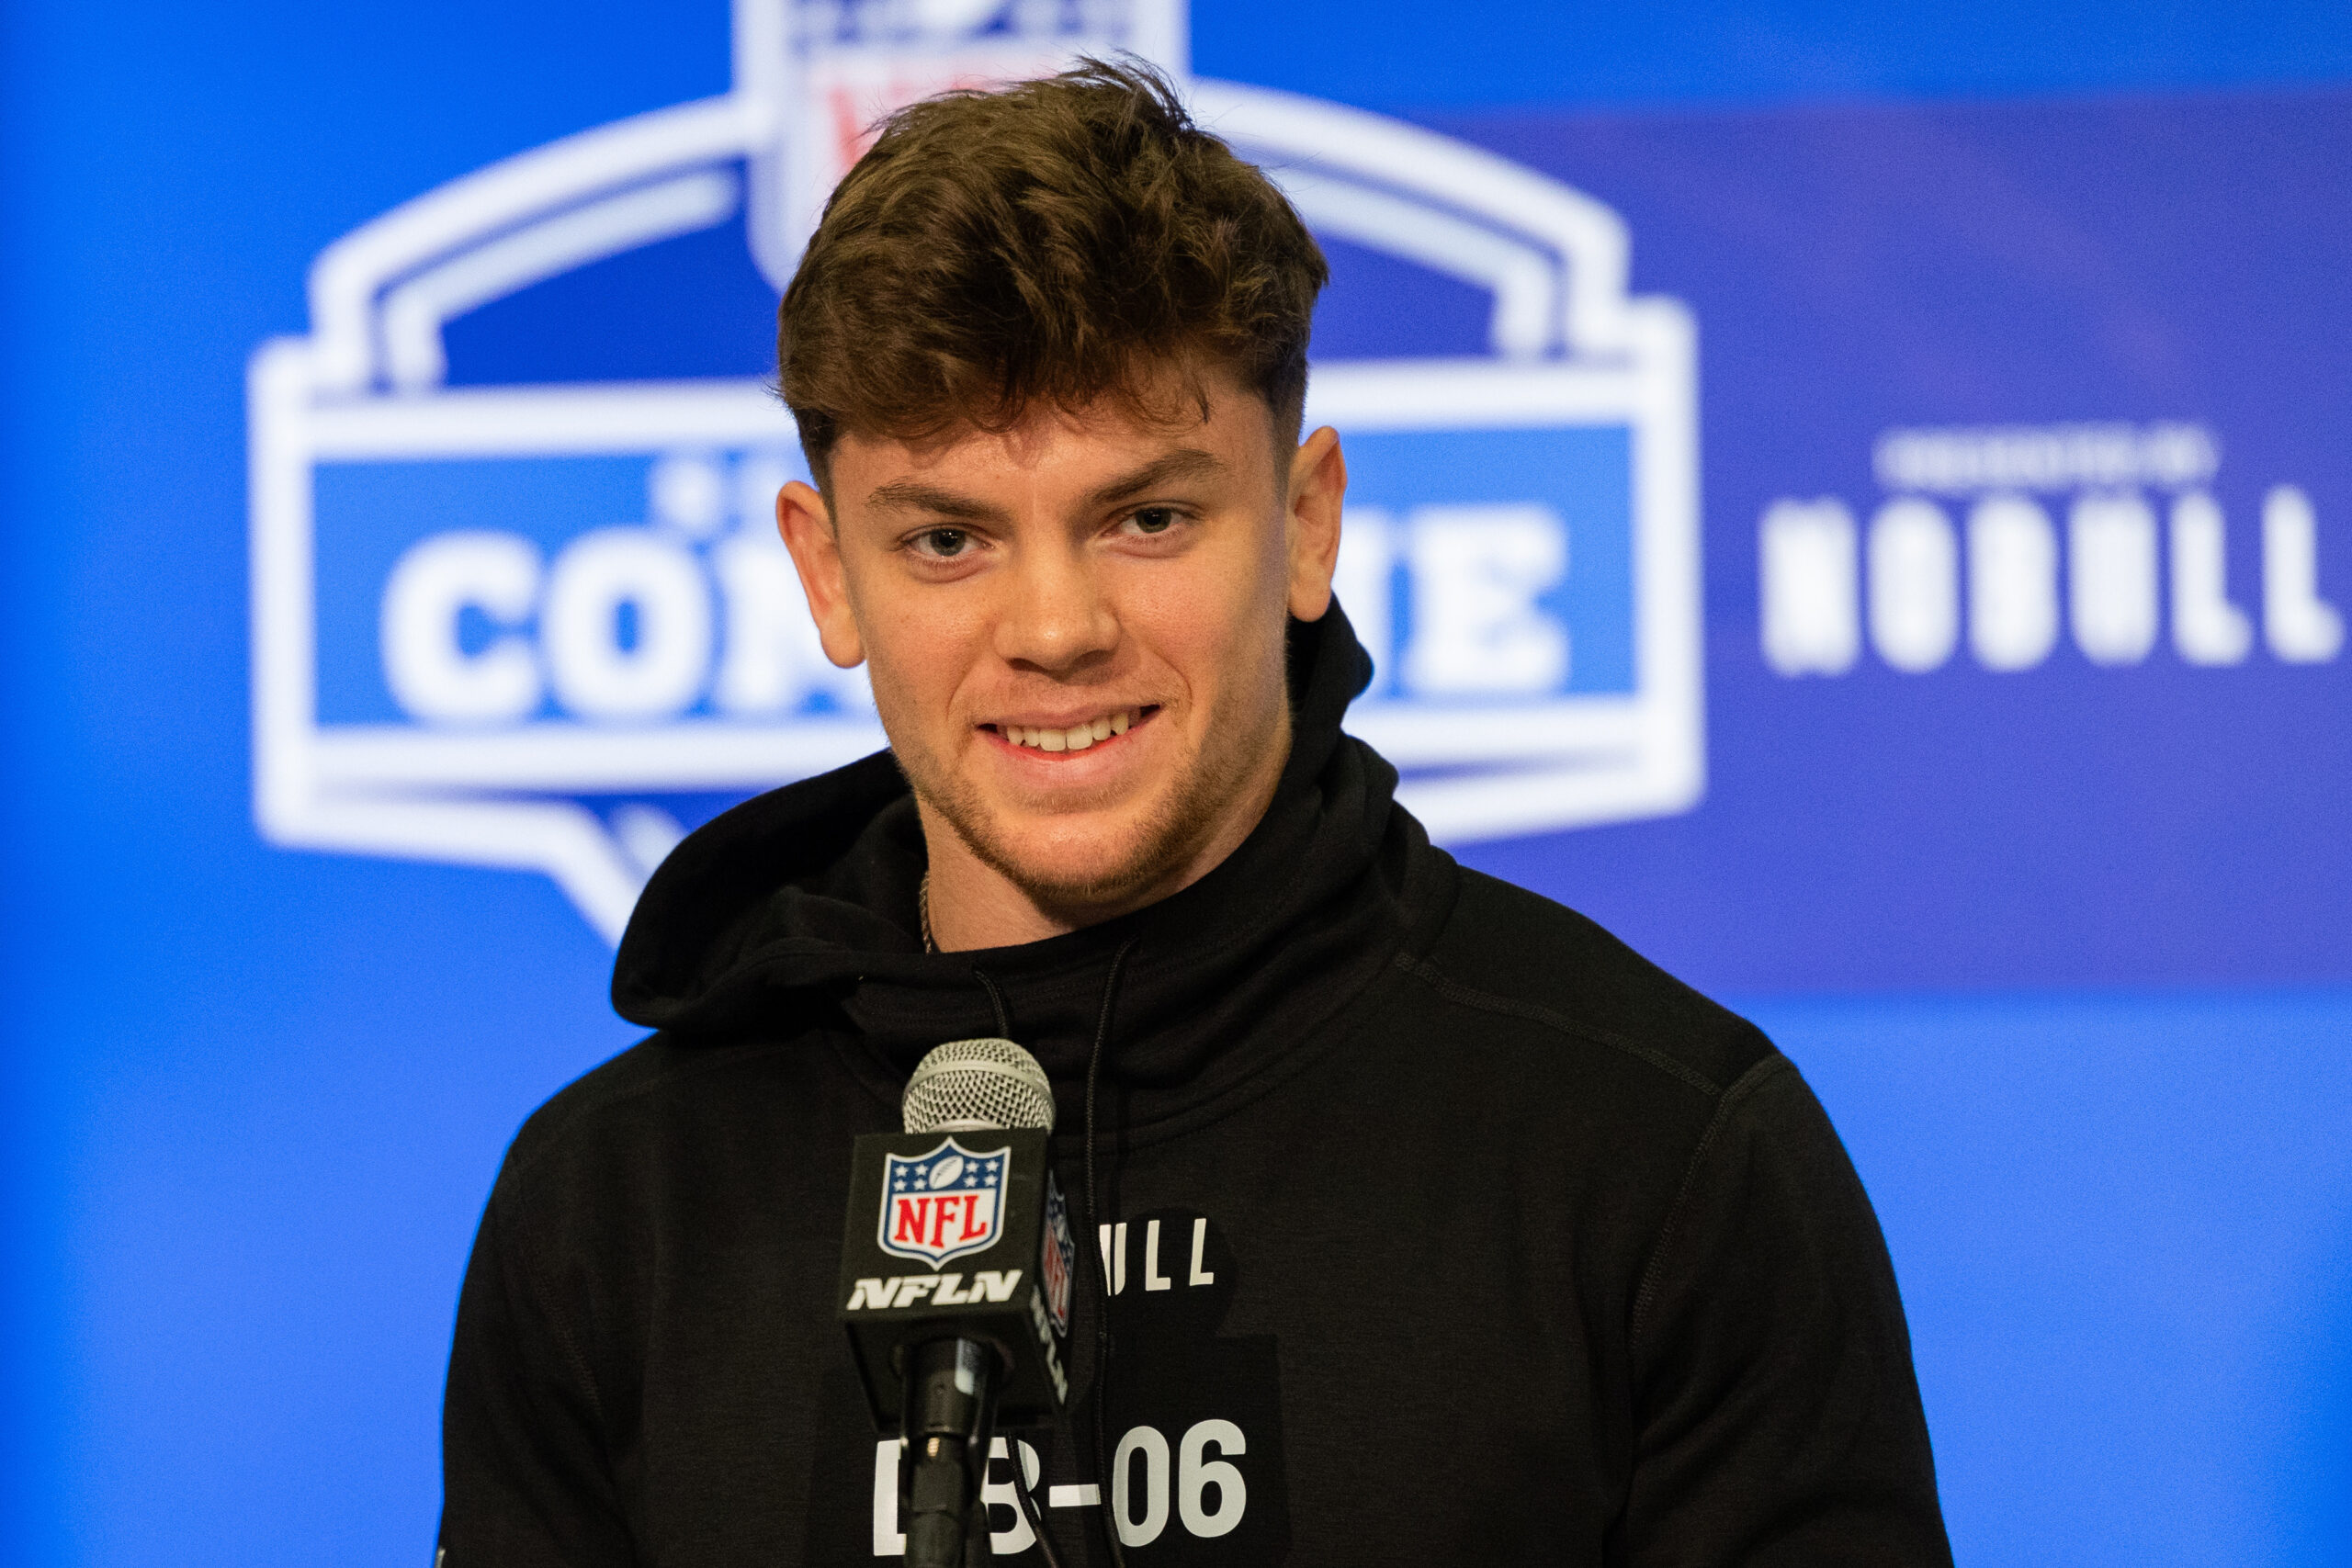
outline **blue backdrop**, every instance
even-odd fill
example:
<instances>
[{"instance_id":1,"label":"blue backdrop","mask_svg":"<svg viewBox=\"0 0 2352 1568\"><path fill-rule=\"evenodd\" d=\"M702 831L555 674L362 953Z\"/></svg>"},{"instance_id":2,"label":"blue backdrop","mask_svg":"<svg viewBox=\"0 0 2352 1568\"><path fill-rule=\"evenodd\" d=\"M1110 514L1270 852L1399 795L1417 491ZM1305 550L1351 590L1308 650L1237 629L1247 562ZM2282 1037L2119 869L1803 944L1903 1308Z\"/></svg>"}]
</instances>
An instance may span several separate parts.
<instances>
[{"instance_id":1,"label":"blue backdrop","mask_svg":"<svg viewBox=\"0 0 2352 1568\"><path fill-rule=\"evenodd\" d=\"M1190 29L1196 73L1378 109L1575 187L1623 220L1634 296L1668 298L1694 326L1702 778L1574 829L1464 834L1464 857L1577 905L1770 1028L1821 1090L1880 1206L1908 1303L1955 1546L1966 1563L2340 1563L2352 1544L2352 667L2339 613L2352 611L2352 12L2342 6L1428 7L1197 3ZM438 185L569 134L729 90L725 5L17 5L6 11L0 141L5 165L5 891L14 995L6 1040L6 1552L13 1562L104 1564L424 1562L432 1541L440 1369L464 1250L505 1138L538 1100L631 1038L602 1002L609 949L574 894L537 874L274 847L256 828L246 365L264 340L313 330L305 272L329 243ZM1530 604L1573 638L1547 692L1607 698L1635 685L1625 435L1587 431L1504 488L1471 457L1528 437L1486 431L1469 447L1393 428L1364 434L1365 538L1391 523L1389 693L1414 698L1417 641L1437 624L1416 507L1544 504L1558 528L1555 580ZM759 375L773 298L734 216L447 316L447 386ZM514 528L553 556L572 527L646 517L647 457L572 457L564 530L431 500L438 470L353 461L319 471L319 719L387 726L401 715L369 643L403 516ZM1363 362L1489 354L1495 312L1461 281L1340 238L1317 363L1333 389ZM569 791L628 859L730 797L687 777ZM469 609L450 632L466 658L504 633ZM711 458L734 476L769 449L747 434Z\"/></svg>"}]
</instances>

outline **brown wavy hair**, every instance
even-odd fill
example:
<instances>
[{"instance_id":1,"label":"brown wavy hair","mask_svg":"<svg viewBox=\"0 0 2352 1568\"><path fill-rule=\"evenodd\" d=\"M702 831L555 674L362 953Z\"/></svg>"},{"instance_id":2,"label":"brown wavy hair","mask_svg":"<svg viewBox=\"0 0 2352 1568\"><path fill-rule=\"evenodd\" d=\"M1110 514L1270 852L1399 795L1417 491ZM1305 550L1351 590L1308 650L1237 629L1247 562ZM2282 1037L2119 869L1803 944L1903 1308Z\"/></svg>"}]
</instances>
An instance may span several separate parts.
<instances>
[{"instance_id":1,"label":"brown wavy hair","mask_svg":"<svg viewBox=\"0 0 2352 1568\"><path fill-rule=\"evenodd\" d=\"M966 429L1002 432L1041 402L1072 412L1112 398L1148 422L1179 421L1164 371L1178 368L1177 396L1206 412L1199 368L1219 367L1265 400L1279 439L1299 437L1313 306L1329 275L1321 252L1287 200L1264 175L1193 121L1169 81L1149 67L1123 58L991 91L955 91L899 109L832 194L778 311L779 391L796 417L813 474L829 488L829 455L843 432L923 443Z\"/></svg>"}]
</instances>

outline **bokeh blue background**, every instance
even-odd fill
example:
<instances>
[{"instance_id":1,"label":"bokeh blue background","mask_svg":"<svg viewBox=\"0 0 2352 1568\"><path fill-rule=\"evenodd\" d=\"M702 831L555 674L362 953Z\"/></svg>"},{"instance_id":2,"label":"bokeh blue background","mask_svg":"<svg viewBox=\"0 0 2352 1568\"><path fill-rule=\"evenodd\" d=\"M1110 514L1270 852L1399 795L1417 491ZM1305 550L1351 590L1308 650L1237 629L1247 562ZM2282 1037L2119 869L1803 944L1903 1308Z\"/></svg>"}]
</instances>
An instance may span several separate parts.
<instances>
[{"instance_id":1,"label":"bokeh blue background","mask_svg":"<svg viewBox=\"0 0 2352 1568\"><path fill-rule=\"evenodd\" d=\"M437 183L576 130L726 89L729 21L719 3L84 4L9 5L0 92L0 439L6 440L0 661L6 1010L1 1553L22 1563L424 1563L433 1537L440 1366L465 1247L505 1138L547 1092L630 1039L602 1002L608 952L548 883L530 877L268 850L249 812L243 366L259 340L305 329L304 268L329 240ZM1929 859L1895 927L1937 937L1870 960L1870 908L1842 931L1788 895L1811 861L1722 891L1720 919L1668 897L1738 848L1708 841L1704 808L1684 835L1617 829L1479 853L1578 903L1768 1025L1821 1089L1878 1203L1903 1277L1956 1549L1970 1564L2338 1563L2352 1558L2352 963L2341 891L2275 878L2295 922L2199 913L2194 865L2175 901L2114 915L2094 895L2171 852L2146 835L2093 843L2080 905L2005 903L1997 876ZM2200 125L2242 151L2208 186L2256 203L2269 165L2339 170L2297 305L2344 321L2345 142L2352 10L2341 5L1385 6L1196 0L1195 69L1410 116L1537 163L1622 203L1634 228L1636 284L1693 300L1710 382L1705 446L1750 438L1714 382L1771 382L1738 352L1765 330L1686 209L1672 156L1926 123L1959 137L2062 138L2093 126ZM1752 558L1709 560L1717 755L1770 757L1729 702L1755 662ZM2261 810L2324 807L2350 784L2340 662L2332 716ZM1758 496L1709 497L1709 537L1751 538ZM2348 423L2345 385L2290 388L2319 426ZM1768 780L1871 808L1871 778ZM2062 806L2083 779L2036 775L2030 746L2002 766ZM2256 813L2243 836L2256 860L2293 833ZM712 314L668 300L675 335L718 332ZM2079 401L1987 417L2104 416ZM2162 735L2167 714L2122 713L2124 732ZM2207 283L2217 300L2244 281L2224 258ZM2129 749L2083 766L2129 775Z\"/></svg>"}]
</instances>

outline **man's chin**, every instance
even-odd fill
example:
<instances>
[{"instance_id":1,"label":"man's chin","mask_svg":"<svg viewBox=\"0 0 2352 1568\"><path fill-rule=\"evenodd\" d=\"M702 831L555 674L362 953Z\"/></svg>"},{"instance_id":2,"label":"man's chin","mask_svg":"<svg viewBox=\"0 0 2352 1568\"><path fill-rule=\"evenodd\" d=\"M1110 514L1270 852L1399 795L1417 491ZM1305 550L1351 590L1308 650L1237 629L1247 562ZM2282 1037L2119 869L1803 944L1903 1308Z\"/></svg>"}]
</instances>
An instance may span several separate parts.
<instances>
[{"instance_id":1,"label":"man's chin","mask_svg":"<svg viewBox=\"0 0 2352 1568\"><path fill-rule=\"evenodd\" d=\"M1107 825L1099 830L1072 832L1068 822L998 818L979 834L965 834L975 852L1042 908L1078 912L1114 908L1148 895L1170 874L1171 847L1147 824L1129 822Z\"/></svg>"},{"instance_id":2,"label":"man's chin","mask_svg":"<svg viewBox=\"0 0 2352 1568\"><path fill-rule=\"evenodd\" d=\"M1081 803L1065 799L1049 810L922 767L907 769L918 793L970 852L1020 891L1037 909L1073 928L1116 917L1178 890L1207 867L1201 863L1221 819L1231 815L1248 788L1237 756L1228 768L1193 766L1173 781L1162 777L1139 793L1122 788L1114 798Z\"/></svg>"}]
</instances>

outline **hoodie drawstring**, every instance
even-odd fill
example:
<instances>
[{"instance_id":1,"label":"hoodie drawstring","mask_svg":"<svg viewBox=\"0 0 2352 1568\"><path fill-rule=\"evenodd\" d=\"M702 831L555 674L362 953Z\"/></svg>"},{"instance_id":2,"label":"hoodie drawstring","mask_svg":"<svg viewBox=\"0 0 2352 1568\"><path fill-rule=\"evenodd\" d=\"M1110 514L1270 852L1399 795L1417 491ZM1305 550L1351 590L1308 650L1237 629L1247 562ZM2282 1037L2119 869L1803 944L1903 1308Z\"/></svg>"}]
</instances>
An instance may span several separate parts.
<instances>
[{"instance_id":1,"label":"hoodie drawstring","mask_svg":"<svg viewBox=\"0 0 2352 1568\"><path fill-rule=\"evenodd\" d=\"M1035 1496L1022 1460L1021 1446L1016 1438L1008 1442L1007 1450L1017 1511L1028 1524L1048 1568L1063 1568L1049 1535L1042 1508ZM983 970L975 965L972 974L989 999L1001 1039L1012 1040L1013 1028L1010 1011L999 984ZM925 933L928 941L928 919L925 911Z\"/></svg>"},{"instance_id":2,"label":"hoodie drawstring","mask_svg":"<svg viewBox=\"0 0 2352 1568\"><path fill-rule=\"evenodd\" d=\"M1096 1168L1096 1119L1100 1071L1110 1035L1118 983L1125 962L1137 942L1131 937L1115 953L1105 979L1097 1030L1087 1067L1084 1111L1084 1162L1087 1230L1096 1254L1098 1269L1089 1273L1096 1296L1096 1354L1091 1394L1094 1460L1105 1539L1115 1568L1126 1568L1114 1513L1106 1429L1108 1386L1112 1347L1110 1291L1107 1284L1111 1265L1102 1243L1102 1228L1098 1217L1100 1196Z\"/></svg>"},{"instance_id":3,"label":"hoodie drawstring","mask_svg":"<svg viewBox=\"0 0 2352 1568\"><path fill-rule=\"evenodd\" d=\"M994 1013L1000 1037L1008 1040L1013 1039L1012 1018L999 985L983 970L975 966L972 973L989 998Z\"/></svg>"},{"instance_id":4,"label":"hoodie drawstring","mask_svg":"<svg viewBox=\"0 0 2352 1568\"><path fill-rule=\"evenodd\" d=\"M1106 1541L1115 1568L1127 1568L1113 1510L1106 1422L1109 1371L1112 1346L1108 1279L1111 1265L1102 1246L1096 1155L1097 1114L1101 1067L1110 1036L1119 978L1137 939L1131 938L1115 952L1105 978L1096 1032L1087 1065L1083 1122L1084 1148L1085 1224L1096 1256L1097 1269L1088 1273L1095 1297L1096 1353L1091 1401L1094 1459ZM1015 1449L1011 1451L1016 1500L1051 1568L1059 1564ZM1013 1024L1000 986L977 965L971 972L989 999L1001 1037L1012 1039Z\"/></svg>"}]
</instances>

